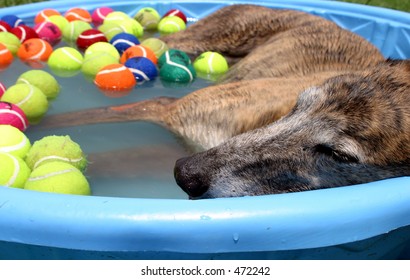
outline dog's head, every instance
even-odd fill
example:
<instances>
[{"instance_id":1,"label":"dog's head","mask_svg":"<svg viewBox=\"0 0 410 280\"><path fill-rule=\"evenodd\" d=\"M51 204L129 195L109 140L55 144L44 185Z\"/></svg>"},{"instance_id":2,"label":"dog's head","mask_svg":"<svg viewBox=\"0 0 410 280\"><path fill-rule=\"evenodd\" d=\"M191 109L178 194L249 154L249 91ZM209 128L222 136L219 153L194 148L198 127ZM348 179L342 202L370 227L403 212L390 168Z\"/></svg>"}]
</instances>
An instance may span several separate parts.
<instances>
[{"instance_id":1,"label":"dog's head","mask_svg":"<svg viewBox=\"0 0 410 280\"><path fill-rule=\"evenodd\" d=\"M208 198L271 194L333 187L367 182L397 176L410 174L410 68L408 62L389 61L370 71L338 76L330 79L321 86L308 89L301 94L295 107L287 116L272 124L234 137L214 148L177 161L174 172L177 184L193 198Z\"/></svg>"}]
</instances>

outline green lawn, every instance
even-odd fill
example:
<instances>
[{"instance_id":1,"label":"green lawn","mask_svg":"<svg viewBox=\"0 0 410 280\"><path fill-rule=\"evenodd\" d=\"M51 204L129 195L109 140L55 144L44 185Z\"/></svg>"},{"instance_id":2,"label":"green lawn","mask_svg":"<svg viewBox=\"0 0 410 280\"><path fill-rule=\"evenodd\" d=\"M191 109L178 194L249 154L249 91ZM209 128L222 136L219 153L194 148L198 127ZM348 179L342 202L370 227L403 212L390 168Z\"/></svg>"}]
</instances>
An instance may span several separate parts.
<instances>
[{"instance_id":1,"label":"green lawn","mask_svg":"<svg viewBox=\"0 0 410 280\"><path fill-rule=\"evenodd\" d=\"M364 4L368 5L372 5L384 7L394 9L410 12L410 1L406 0L343 0L341 1L347 2ZM36 2L41 2L44 0L0 0L0 8L4 7L17 5Z\"/></svg>"}]
</instances>

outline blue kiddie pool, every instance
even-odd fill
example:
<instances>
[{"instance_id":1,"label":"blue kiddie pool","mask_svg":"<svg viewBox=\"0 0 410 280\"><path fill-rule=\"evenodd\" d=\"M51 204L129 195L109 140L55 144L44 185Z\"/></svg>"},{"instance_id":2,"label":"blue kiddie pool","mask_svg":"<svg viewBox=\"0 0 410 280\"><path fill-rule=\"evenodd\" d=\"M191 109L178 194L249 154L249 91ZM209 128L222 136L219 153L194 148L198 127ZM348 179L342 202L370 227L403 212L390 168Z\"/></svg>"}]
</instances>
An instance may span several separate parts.
<instances>
[{"instance_id":1,"label":"blue kiddie pool","mask_svg":"<svg viewBox=\"0 0 410 280\"><path fill-rule=\"evenodd\" d=\"M51 130L40 130L33 126L26 132L32 142L46 135L67 134L80 145L89 157L90 164L87 174L93 192L92 196L63 195L0 187L0 259L384 259L409 258L410 232L410 178L404 177L353 186L288 194L190 201L174 182L172 172L174 160L186 153L169 132L159 126L142 122L119 124L102 124ZM361 35L375 44L387 58L410 58L410 16L406 13L379 8L328 1L267 0L253 2L270 7L303 10L332 20L340 25ZM50 114L112 104L120 104L161 95L181 96L207 85L207 81L198 80L188 86L179 88L168 87L160 82L138 85L130 95L119 98L106 97L80 74L71 78L58 77L62 90L59 97L51 105ZM249 3L253 1L85 1L72 0L68 1L53 1L1 9L0 15L15 14L31 24L36 13L45 8L53 8L63 13L71 7L81 7L90 10L107 5L118 11L123 11L133 16L142 7L151 6L163 14L173 8L180 9L192 20L201 18L223 6L238 3ZM15 60L12 66L0 73L0 80L10 87L19 75L31 68Z\"/></svg>"}]
</instances>

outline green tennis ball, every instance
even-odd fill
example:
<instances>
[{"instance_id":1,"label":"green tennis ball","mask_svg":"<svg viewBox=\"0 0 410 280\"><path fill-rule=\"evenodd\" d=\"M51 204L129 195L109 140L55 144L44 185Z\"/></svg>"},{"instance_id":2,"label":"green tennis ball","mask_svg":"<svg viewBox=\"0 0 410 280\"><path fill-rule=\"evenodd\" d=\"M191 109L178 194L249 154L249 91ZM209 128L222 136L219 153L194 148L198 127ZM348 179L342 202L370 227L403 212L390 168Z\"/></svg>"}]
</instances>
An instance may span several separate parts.
<instances>
[{"instance_id":1,"label":"green tennis ball","mask_svg":"<svg viewBox=\"0 0 410 280\"><path fill-rule=\"evenodd\" d=\"M80 34L86 30L91 29L92 29L92 27L89 23L79 20L75 20L70 22L62 29L63 40L64 39L67 43L71 44L75 44L77 39Z\"/></svg>"},{"instance_id":2,"label":"green tennis ball","mask_svg":"<svg viewBox=\"0 0 410 280\"><path fill-rule=\"evenodd\" d=\"M110 40L116 35L124 32L123 28L118 24L114 22L108 22L99 26L98 29L99 31L103 32L108 41L112 41Z\"/></svg>"},{"instance_id":3,"label":"green tennis ball","mask_svg":"<svg viewBox=\"0 0 410 280\"><path fill-rule=\"evenodd\" d=\"M103 23L120 23L126 20L128 20L132 18L127 14L123 12L119 11L115 11L110 13L105 17L105 18Z\"/></svg>"},{"instance_id":4,"label":"green tennis ball","mask_svg":"<svg viewBox=\"0 0 410 280\"><path fill-rule=\"evenodd\" d=\"M94 79L97 74L103 67L108 65L110 64L114 64L119 63L119 60L115 57L108 53L102 51L98 51L92 53L87 56L86 57L83 63L82 68L81 70L86 77L87 78Z\"/></svg>"},{"instance_id":5,"label":"green tennis ball","mask_svg":"<svg viewBox=\"0 0 410 280\"><path fill-rule=\"evenodd\" d=\"M48 101L45 95L40 89L33 85L25 84L17 84L8 88L4 94L1 98L1 101L12 103L20 107L26 115L28 121L32 124L36 123L44 116L48 109Z\"/></svg>"},{"instance_id":6,"label":"green tennis ball","mask_svg":"<svg viewBox=\"0 0 410 280\"><path fill-rule=\"evenodd\" d=\"M45 94L48 99L53 99L58 96L60 90L60 86L56 79L52 75L45 71L41 70L29 70L18 77L16 83L18 84L22 83L29 84L33 85L37 87Z\"/></svg>"},{"instance_id":7,"label":"green tennis ball","mask_svg":"<svg viewBox=\"0 0 410 280\"><path fill-rule=\"evenodd\" d=\"M19 188L23 188L29 176L31 171L23 160L20 158L8 153L0 152L0 161L1 165L0 172L0 186L12 187Z\"/></svg>"},{"instance_id":8,"label":"green tennis ball","mask_svg":"<svg viewBox=\"0 0 410 280\"><path fill-rule=\"evenodd\" d=\"M69 136L47 136L35 142L27 154L26 161L27 165L33 170L46 163L55 161L68 163L79 169L80 171L84 171L87 166L87 162L86 158L81 149L80 145L73 141L71 139Z\"/></svg>"},{"instance_id":9,"label":"green tennis ball","mask_svg":"<svg viewBox=\"0 0 410 280\"><path fill-rule=\"evenodd\" d=\"M192 65L185 65L182 63L173 62L171 63L167 63L163 65L160 69L159 74L162 80L168 82L183 83L187 83L191 82L195 79L196 75L196 73Z\"/></svg>"},{"instance_id":10,"label":"green tennis ball","mask_svg":"<svg viewBox=\"0 0 410 280\"><path fill-rule=\"evenodd\" d=\"M53 51L50 56L48 60L48 65L54 73L60 76L64 76L66 77L74 75L81 69L83 61L83 57L81 53L77 50L71 47L62 47Z\"/></svg>"},{"instance_id":11,"label":"green tennis ball","mask_svg":"<svg viewBox=\"0 0 410 280\"><path fill-rule=\"evenodd\" d=\"M14 55L16 55L19 48L20 48L21 44L21 43L18 37L15 35L11 33L7 32L0 32L0 43L3 43L10 52Z\"/></svg>"},{"instance_id":12,"label":"green tennis ball","mask_svg":"<svg viewBox=\"0 0 410 280\"><path fill-rule=\"evenodd\" d=\"M142 45L152 50L155 54L157 58L161 57L169 48L166 43L161 40L157 38L149 38L141 42L141 46Z\"/></svg>"},{"instance_id":13,"label":"green tennis ball","mask_svg":"<svg viewBox=\"0 0 410 280\"><path fill-rule=\"evenodd\" d=\"M154 8L149 7L145 7L141 9L135 14L134 19L140 23L145 30L156 30L159 22L161 18L159 14Z\"/></svg>"},{"instance_id":14,"label":"green tennis ball","mask_svg":"<svg viewBox=\"0 0 410 280\"><path fill-rule=\"evenodd\" d=\"M126 20L122 21L124 22L118 23L120 27L124 30L124 32L131 34L139 38L140 38L143 36L144 32L144 30L141 24L135 20L133 19L130 19Z\"/></svg>"},{"instance_id":15,"label":"green tennis ball","mask_svg":"<svg viewBox=\"0 0 410 280\"><path fill-rule=\"evenodd\" d=\"M227 62L225 58L220 54L216 52L212 52L208 51L210 52L205 52L198 56L193 63L195 69L198 73L207 74L223 74L227 72L229 67Z\"/></svg>"},{"instance_id":16,"label":"green tennis ball","mask_svg":"<svg viewBox=\"0 0 410 280\"><path fill-rule=\"evenodd\" d=\"M88 182L84 175L76 168L70 164L65 162L49 162L33 170L30 175L24 186L24 189L44 192L48 192L64 194L86 195L90 195L91 193L90 187Z\"/></svg>"},{"instance_id":17,"label":"green tennis ball","mask_svg":"<svg viewBox=\"0 0 410 280\"><path fill-rule=\"evenodd\" d=\"M104 52L111 55L112 56L119 61L120 57L120 55L116 48L114 46L107 42L98 42L93 44L87 48L84 55L85 59L87 59L92 55L98 52Z\"/></svg>"},{"instance_id":18,"label":"green tennis ball","mask_svg":"<svg viewBox=\"0 0 410 280\"><path fill-rule=\"evenodd\" d=\"M17 157L24 159L31 147L31 144L29 140L23 132L13 126L9 125L0 125L0 152L9 153ZM1 169L1 163L0 165L0 171Z\"/></svg>"},{"instance_id":19,"label":"green tennis ball","mask_svg":"<svg viewBox=\"0 0 410 280\"><path fill-rule=\"evenodd\" d=\"M169 49L162 55L159 57L157 66L160 68L167 62L168 59L168 64L171 60L171 62L175 62L184 64L185 65L189 65L192 63L190 57L184 52L180 50L174 49Z\"/></svg>"},{"instance_id":20,"label":"green tennis ball","mask_svg":"<svg viewBox=\"0 0 410 280\"><path fill-rule=\"evenodd\" d=\"M186 25L184 21L180 18L176 16L168 16L163 18L162 18L158 24L158 31L163 35L175 33L186 29Z\"/></svg>"},{"instance_id":21,"label":"green tennis ball","mask_svg":"<svg viewBox=\"0 0 410 280\"><path fill-rule=\"evenodd\" d=\"M64 16L60 15L53 15L48 17L47 17L46 21L52 22L53 23L58 26L60 30L63 31L65 27L69 24L69 22Z\"/></svg>"}]
</instances>

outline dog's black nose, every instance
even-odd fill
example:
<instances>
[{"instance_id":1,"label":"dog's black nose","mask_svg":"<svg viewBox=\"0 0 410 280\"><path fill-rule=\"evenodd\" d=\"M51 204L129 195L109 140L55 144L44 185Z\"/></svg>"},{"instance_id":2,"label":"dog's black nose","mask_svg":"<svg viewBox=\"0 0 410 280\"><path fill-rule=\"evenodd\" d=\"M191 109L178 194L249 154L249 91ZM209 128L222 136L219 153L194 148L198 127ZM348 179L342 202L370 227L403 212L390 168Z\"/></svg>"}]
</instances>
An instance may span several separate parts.
<instances>
[{"instance_id":1,"label":"dog's black nose","mask_svg":"<svg viewBox=\"0 0 410 280\"><path fill-rule=\"evenodd\" d=\"M174 169L174 176L177 183L189 196L194 197L199 197L203 195L207 191L209 187L208 178L202 169L200 171L200 167L194 163L190 161L190 157L186 157L177 160Z\"/></svg>"}]
</instances>

